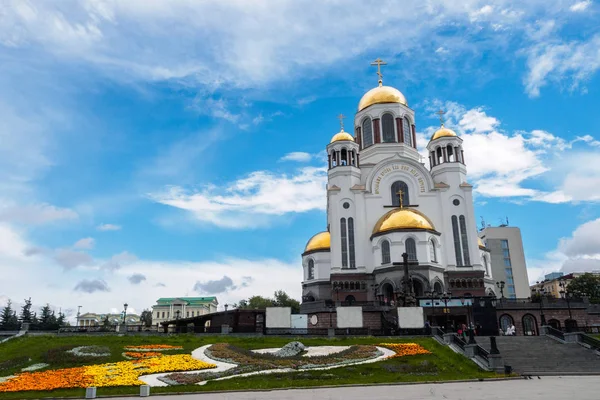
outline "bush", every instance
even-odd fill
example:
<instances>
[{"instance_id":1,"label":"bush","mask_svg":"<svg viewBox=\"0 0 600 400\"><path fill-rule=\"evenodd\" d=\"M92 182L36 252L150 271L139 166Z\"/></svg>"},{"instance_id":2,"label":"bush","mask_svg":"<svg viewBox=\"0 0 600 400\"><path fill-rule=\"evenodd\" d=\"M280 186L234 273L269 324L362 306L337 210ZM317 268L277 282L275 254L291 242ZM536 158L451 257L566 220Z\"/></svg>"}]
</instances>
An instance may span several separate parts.
<instances>
[{"instance_id":1,"label":"bush","mask_svg":"<svg viewBox=\"0 0 600 400\"><path fill-rule=\"evenodd\" d=\"M30 358L26 356L21 356L23 357L19 357L2 362L0 362L0 371L3 371L21 367L25 365L30 362Z\"/></svg>"}]
</instances>

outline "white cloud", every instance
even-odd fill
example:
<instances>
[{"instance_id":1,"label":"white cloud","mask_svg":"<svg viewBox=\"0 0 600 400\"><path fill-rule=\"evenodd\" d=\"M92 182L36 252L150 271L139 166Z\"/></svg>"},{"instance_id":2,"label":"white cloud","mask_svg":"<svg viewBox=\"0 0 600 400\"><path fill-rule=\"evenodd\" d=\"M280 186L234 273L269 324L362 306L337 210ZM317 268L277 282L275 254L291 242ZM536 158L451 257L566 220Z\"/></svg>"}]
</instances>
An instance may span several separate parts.
<instances>
[{"instance_id":1,"label":"white cloud","mask_svg":"<svg viewBox=\"0 0 600 400\"><path fill-rule=\"evenodd\" d=\"M127 265L132 263L138 260L136 256L126 251L125 251L118 254L114 255L107 261L100 266L100 269L112 272L121 269L123 265Z\"/></svg>"},{"instance_id":2,"label":"white cloud","mask_svg":"<svg viewBox=\"0 0 600 400\"><path fill-rule=\"evenodd\" d=\"M54 255L54 259L58 264L62 266L66 269L73 269L77 267L82 266L91 265L93 262L93 258L88 254L83 252L70 250L71 249L58 249Z\"/></svg>"},{"instance_id":3,"label":"white cloud","mask_svg":"<svg viewBox=\"0 0 600 400\"><path fill-rule=\"evenodd\" d=\"M96 229L100 231L115 231L120 230L123 228L119 225L113 224L100 224Z\"/></svg>"},{"instance_id":4,"label":"white cloud","mask_svg":"<svg viewBox=\"0 0 600 400\"><path fill-rule=\"evenodd\" d=\"M93 238L89 237L87 238L83 238L77 241L73 246L73 248L78 249L91 249L93 248L95 244L95 240Z\"/></svg>"},{"instance_id":5,"label":"white cloud","mask_svg":"<svg viewBox=\"0 0 600 400\"><path fill-rule=\"evenodd\" d=\"M46 204L36 204L34 205L13 205L0 208L0 221L36 225L50 223L62 220L74 220L78 218L78 214L71 209L61 208Z\"/></svg>"},{"instance_id":6,"label":"white cloud","mask_svg":"<svg viewBox=\"0 0 600 400\"><path fill-rule=\"evenodd\" d=\"M281 157L279 161L287 161L306 162L310 162L313 157L310 153L302 152L291 152Z\"/></svg>"},{"instance_id":7,"label":"white cloud","mask_svg":"<svg viewBox=\"0 0 600 400\"><path fill-rule=\"evenodd\" d=\"M567 80L569 90L579 89L600 67L600 34L596 34L587 40L566 42L556 39L546 39L530 48L526 52L529 71L525 78L526 92L532 97L540 96L540 89L550 82L562 83Z\"/></svg>"},{"instance_id":8,"label":"white cloud","mask_svg":"<svg viewBox=\"0 0 600 400\"><path fill-rule=\"evenodd\" d=\"M171 187L163 192L151 194L150 198L159 203L167 205L188 211L199 221L206 222L225 228L240 228L253 227L268 224L273 216L279 216L289 213L299 213L315 210L324 210L326 203L325 187L326 181L326 168L305 167L300 169L294 175L278 174L268 171L256 171L243 178L225 185L221 189L211 186L195 192L189 191L177 186Z\"/></svg>"},{"instance_id":9,"label":"white cloud","mask_svg":"<svg viewBox=\"0 0 600 400\"><path fill-rule=\"evenodd\" d=\"M581 1L574 4L570 7L570 10L574 12L582 12L586 10L592 3L592 1L590 0L583 0L585 1Z\"/></svg>"}]
</instances>

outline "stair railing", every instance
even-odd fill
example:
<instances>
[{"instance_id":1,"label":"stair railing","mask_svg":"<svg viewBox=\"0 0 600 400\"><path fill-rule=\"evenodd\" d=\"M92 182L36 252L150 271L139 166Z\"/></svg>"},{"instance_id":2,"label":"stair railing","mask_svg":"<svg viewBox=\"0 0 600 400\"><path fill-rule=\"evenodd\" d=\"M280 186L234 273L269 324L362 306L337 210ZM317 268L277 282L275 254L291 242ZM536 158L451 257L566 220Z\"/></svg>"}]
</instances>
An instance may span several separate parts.
<instances>
[{"instance_id":1,"label":"stair railing","mask_svg":"<svg viewBox=\"0 0 600 400\"><path fill-rule=\"evenodd\" d=\"M597 339L584 333L580 333L579 336L580 341L588 346L592 349L596 351L600 351L600 340Z\"/></svg>"},{"instance_id":2,"label":"stair railing","mask_svg":"<svg viewBox=\"0 0 600 400\"><path fill-rule=\"evenodd\" d=\"M545 327L546 330L546 334L557 338L563 341L565 341L565 337L563 332L552 327L548 326Z\"/></svg>"}]
</instances>

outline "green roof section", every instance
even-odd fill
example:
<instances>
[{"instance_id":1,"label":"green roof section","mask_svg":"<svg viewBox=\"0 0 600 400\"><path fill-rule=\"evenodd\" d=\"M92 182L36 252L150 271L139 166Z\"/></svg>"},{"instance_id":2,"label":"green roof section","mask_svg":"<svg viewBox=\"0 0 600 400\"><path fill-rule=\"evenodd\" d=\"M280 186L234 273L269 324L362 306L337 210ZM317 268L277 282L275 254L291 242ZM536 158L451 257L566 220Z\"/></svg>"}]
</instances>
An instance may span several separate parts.
<instances>
[{"instance_id":1,"label":"green roof section","mask_svg":"<svg viewBox=\"0 0 600 400\"><path fill-rule=\"evenodd\" d=\"M186 297L164 298L159 298L157 301L158 305L164 305L169 304L175 300L181 300L185 301L190 305L197 305L209 303L216 301L216 297Z\"/></svg>"}]
</instances>

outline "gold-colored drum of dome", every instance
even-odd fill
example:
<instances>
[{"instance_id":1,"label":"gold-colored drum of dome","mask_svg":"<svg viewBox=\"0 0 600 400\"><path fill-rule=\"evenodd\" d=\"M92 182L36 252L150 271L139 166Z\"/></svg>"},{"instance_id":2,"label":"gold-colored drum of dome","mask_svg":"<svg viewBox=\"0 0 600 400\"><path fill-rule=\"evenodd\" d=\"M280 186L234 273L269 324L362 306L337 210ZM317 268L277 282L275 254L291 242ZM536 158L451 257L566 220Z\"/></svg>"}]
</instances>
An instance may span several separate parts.
<instances>
[{"instance_id":1,"label":"gold-colored drum of dome","mask_svg":"<svg viewBox=\"0 0 600 400\"><path fill-rule=\"evenodd\" d=\"M434 230L435 229L431 221L423 214L413 209L407 208L399 208L390 211L381 217L374 227L372 234L375 234L398 229L411 229Z\"/></svg>"},{"instance_id":2,"label":"gold-colored drum of dome","mask_svg":"<svg viewBox=\"0 0 600 400\"><path fill-rule=\"evenodd\" d=\"M338 141L354 141L354 139L352 135L342 130L341 131L333 136L330 142L331 143Z\"/></svg>"},{"instance_id":3,"label":"gold-colored drum of dome","mask_svg":"<svg viewBox=\"0 0 600 400\"><path fill-rule=\"evenodd\" d=\"M326 231L315 234L310 240L309 240L305 248L305 252L313 251L318 250L326 250L330 249L330 244L331 240L330 233Z\"/></svg>"},{"instance_id":4,"label":"gold-colored drum of dome","mask_svg":"<svg viewBox=\"0 0 600 400\"><path fill-rule=\"evenodd\" d=\"M442 124L442 127L436 131L433 135L431 139L432 141L442 137L456 137L457 135L454 131L450 129L445 127Z\"/></svg>"},{"instance_id":5,"label":"gold-colored drum of dome","mask_svg":"<svg viewBox=\"0 0 600 400\"><path fill-rule=\"evenodd\" d=\"M358 106L358 112L374 104L389 103L399 103L408 106L407 101L404 95L398 90L392 87L388 86L378 86L368 91L361 99Z\"/></svg>"}]
</instances>

